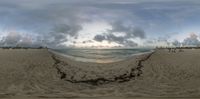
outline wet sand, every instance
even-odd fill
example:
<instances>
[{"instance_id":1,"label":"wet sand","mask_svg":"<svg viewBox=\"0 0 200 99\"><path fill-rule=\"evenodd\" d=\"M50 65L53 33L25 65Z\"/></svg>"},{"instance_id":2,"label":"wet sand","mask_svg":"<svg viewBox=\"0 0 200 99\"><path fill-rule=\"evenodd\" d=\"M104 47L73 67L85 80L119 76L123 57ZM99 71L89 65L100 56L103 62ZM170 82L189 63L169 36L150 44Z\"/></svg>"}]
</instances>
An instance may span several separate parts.
<instances>
[{"instance_id":1,"label":"wet sand","mask_svg":"<svg viewBox=\"0 0 200 99\"><path fill-rule=\"evenodd\" d=\"M102 64L98 63L92 63L78 62L61 56L50 51L46 49L15 49L11 50L7 49L0 49L0 98L24 99L31 98L29 99L46 98L61 98L86 99L90 98L103 99L130 99L134 97L136 99L152 99L181 98L186 99L199 98L200 96L200 50L198 49L184 49L184 52L169 53L167 49L157 50L153 53L149 53L145 54L132 58L123 61L112 63L106 63Z\"/></svg>"}]
</instances>

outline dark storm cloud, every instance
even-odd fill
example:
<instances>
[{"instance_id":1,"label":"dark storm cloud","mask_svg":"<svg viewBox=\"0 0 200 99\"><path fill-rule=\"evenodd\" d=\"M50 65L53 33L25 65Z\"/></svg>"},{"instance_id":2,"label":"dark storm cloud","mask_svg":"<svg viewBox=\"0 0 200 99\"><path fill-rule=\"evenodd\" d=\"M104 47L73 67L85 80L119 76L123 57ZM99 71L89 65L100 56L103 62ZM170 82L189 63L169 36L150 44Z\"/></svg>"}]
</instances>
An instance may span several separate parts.
<instances>
[{"instance_id":1,"label":"dark storm cloud","mask_svg":"<svg viewBox=\"0 0 200 99\"><path fill-rule=\"evenodd\" d=\"M123 42L127 40L126 37L122 36L116 36L113 34L107 34L106 36L106 40L110 42L115 42L121 44L125 43Z\"/></svg>"},{"instance_id":2,"label":"dark storm cloud","mask_svg":"<svg viewBox=\"0 0 200 99\"><path fill-rule=\"evenodd\" d=\"M118 21L117 22L111 23L112 27L112 29L107 31L110 33L117 32L121 32L125 33L127 38L131 37L135 38L136 37L142 38L142 39L146 37L145 34L144 30L141 29L141 28L130 26L132 25L128 26L124 26L124 24L122 22Z\"/></svg>"},{"instance_id":3,"label":"dark storm cloud","mask_svg":"<svg viewBox=\"0 0 200 99\"><path fill-rule=\"evenodd\" d=\"M125 47L134 47L138 45L138 44L128 39L132 38L133 37L123 36L116 36L112 34L110 34L106 36L106 40L110 42L114 42L120 44L121 44Z\"/></svg>"},{"instance_id":4,"label":"dark storm cloud","mask_svg":"<svg viewBox=\"0 0 200 99\"><path fill-rule=\"evenodd\" d=\"M77 34L76 33L83 28L79 25L73 24L74 25L70 24L71 25L63 24L58 24L60 25L56 25L53 30L53 32L57 33L66 34L72 36L76 36Z\"/></svg>"},{"instance_id":5,"label":"dark storm cloud","mask_svg":"<svg viewBox=\"0 0 200 99\"><path fill-rule=\"evenodd\" d=\"M141 38L139 39L144 39L146 37L145 34L144 30L141 29L141 28L130 26L123 26L125 25L121 22L113 22L115 23L111 23L112 29L107 30L107 32L100 35L100 34L95 36L94 39L96 41L101 42L105 40L111 42L113 42L124 45L126 47L134 47L138 45L139 44L137 44L129 39ZM123 33L124 36L116 36L115 33Z\"/></svg>"},{"instance_id":6,"label":"dark storm cloud","mask_svg":"<svg viewBox=\"0 0 200 99\"><path fill-rule=\"evenodd\" d=\"M95 41L102 42L104 40L106 40L106 36L102 35L96 35L94 38Z\"/></svg>"},{"instance_id":7,"label":"dark storm cloud","mask_svg":"<svg viewBox=\"0 0 200 99\"><path fill-rule=\"evenodd\" d=\"M52 30L52 31L47 33L43 35L43 40L44 38L43 42L49 47L53 48L57 48L63 45L61 44L68 41L67 35L68 37L72 37L76 38L77 37L77 33L81 30L82 27L80 25L70 24L71 25L65 24L59 24L55 26ZM47 38L49 39L44 39Z\"/></svg>"},{"instance_id":8,"label":"dark storm cloud","mask_svg":"<svg viewBox=\"0 0 200 99\"><path fill-rule=\"evenodd\" d=\"M122 36L116 36L112 34L105 34L103 35L96 35L94 38L94 40L100 42L104 41L104 40L109 42L113 42L123 45L125 47L134 47L138 45L139 44L137 44L134 42L130 40L126 37Z\"/></svg>"},{"instance_id":9,"label":"dark storm cloud","mask_svg":"<svg viewBox=\"0 0 200 99\"><path fill-rule=\"evenodd\" d=\"M88 43L92 43L94 41L90 40L87 40L82 42L83 44Z\"/></svg>"},{"instance_id":10,"label":"dark storm cloud","mask_svg":"<svg viewBox=\"0 0 200 99\"><path fill-rule=\"evenodd\" d=\"M132 41L127 39L126 37L120 36L119 37L112 34L105 34L103 35L96 35L94 38L95 41L101 42L105 40L105 41L119 43L117 44L121 44L125 47L134 47L138 45L136 43Z\"/></svg>"}]
</instances>

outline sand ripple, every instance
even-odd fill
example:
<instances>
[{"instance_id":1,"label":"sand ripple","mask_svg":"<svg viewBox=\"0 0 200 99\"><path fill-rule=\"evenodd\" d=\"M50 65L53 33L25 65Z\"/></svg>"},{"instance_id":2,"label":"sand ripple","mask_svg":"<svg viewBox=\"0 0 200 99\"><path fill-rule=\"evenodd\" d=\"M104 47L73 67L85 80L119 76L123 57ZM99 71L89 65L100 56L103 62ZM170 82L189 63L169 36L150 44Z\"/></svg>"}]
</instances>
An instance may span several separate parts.
<instances>
[{"instance_id":1,"label":"sand ripple","mask_svg":"<svg viewBox=\"0 0 200 99\"><path fill-rule=\"evenodd\" d=\"M0 97L9 97L24 96L28 97L51 98L65 98L90 97L156 97L200 97L200 54L200 50L187 49L183 51L185 52L170 53L166 50L158 50L151 55L147 55L141 56L135 59L127 59L129 60L114 63L104 64L87 63L79 62L56 56L54 56L46 50L0 50L0 64L1 62L0 71Z\"/></svg>"}]
</instances>

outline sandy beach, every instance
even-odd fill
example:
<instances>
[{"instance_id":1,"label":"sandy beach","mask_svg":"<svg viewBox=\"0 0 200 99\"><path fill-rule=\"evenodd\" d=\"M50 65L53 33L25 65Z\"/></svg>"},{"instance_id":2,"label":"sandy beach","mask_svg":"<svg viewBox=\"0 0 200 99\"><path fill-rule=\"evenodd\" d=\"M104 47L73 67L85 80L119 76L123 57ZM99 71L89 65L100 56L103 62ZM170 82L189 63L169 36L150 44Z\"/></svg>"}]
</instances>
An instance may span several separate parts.
<instances>
[{"instance_id":1,"label":"sandy beach","mask_svg":"<svg viewBox=\"0 0 200 99\"><path fill-rule=\"evenodd\" d=\"M157 50L152 53L148 53L132 58L126 60L113 63L91 63L81 62L75 61L54 53L47 49L0 49L0 98L11 98L15 99L28 98L32 99L43 98L72 98L76 99L80 98L85 99L91 98L104 99L114 99L118 98L120 99L124 98L129 99L134 97L140 99L146 99L161 98L163 99L171 97L172 98L181 98L185 99L192 98L196 98L200 97L200 50L198 49L186 49L182 52L170 53L167 49L163 49Z\"/></svg>"}]
</instances>

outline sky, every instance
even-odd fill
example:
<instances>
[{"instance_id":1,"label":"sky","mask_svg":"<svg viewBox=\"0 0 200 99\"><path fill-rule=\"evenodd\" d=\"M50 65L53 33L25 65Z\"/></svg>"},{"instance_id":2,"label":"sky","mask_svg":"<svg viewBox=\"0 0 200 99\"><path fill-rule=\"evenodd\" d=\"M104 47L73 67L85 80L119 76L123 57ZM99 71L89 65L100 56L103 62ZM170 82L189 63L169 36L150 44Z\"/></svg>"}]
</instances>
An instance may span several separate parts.
<instances>
[{"instance_id":1,"label":"sky","mask_svg":"<svg viewBox=\"0 0 200 99\"><path fill-rule=\"evenodd\" d=\"M0 0L0 46L16 46L31 47L46 46L50 48L132 48L145 47L168 46L200 46L200 17L200 0Z\"/></svg>"}]
</instances>

